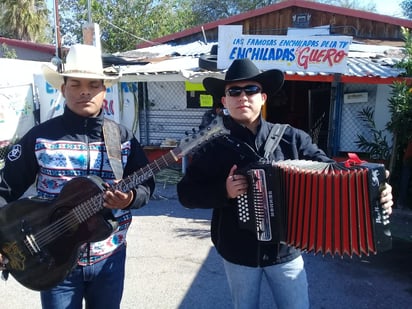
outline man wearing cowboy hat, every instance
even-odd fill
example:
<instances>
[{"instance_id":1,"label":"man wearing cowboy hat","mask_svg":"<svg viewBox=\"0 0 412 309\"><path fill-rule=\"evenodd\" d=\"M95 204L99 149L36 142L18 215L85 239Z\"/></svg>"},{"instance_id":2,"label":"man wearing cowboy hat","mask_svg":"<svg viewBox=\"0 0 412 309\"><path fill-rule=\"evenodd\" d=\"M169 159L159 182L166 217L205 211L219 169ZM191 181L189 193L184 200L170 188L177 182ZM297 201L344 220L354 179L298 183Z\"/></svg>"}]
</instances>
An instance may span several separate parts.
<instances>
[{"instance_id":1,"label":"man wearing cowboy hat","mask_svg":"<svg viewBox=\"0 0 412 309\"><path fill-rule=\"evenodd\" d=\"M224 80L215 78L205 78L203 84L206 90L216 98L220 99L229 116L225 117L225 124L231 131L230 136L235 142L233 147L224 137L217 138L193 156L184 176L177 186L178 197L182 205L188 208L213 208L211 227L212 242L223 259L226 274L235 308L259 309L259 298L262 276L266 277L277 308L300 309L309 307L308 289L304 263L299 250L281 243L262 242L257 240L255 235L246 230L239 228L238 220L237 197L247 192L248 184L245 176L236 173L237 169L242 169L264 157L266 141L274 124L265 121L260 114L269 94L274 94L281 89L284 81L284 73L275 69L261 73L251 60L247 59L234 60L228 69ZM269 153L268 162L289 159L304 159L328 162L333 162L322 150L312 143L310 136L301 130L288 126L277 148ZM391 214L392 199L391 188L388 184L381 196L381 201L387 213Z\"/></svg>"},{"instance_id":2,"label":"man wearing cowboy hat","mask_svg":"<svg viewBox=\"0 0 412 309\"><path fill-rule=\"evenodd\" d=\"M43 67L44 76L51 85L60 91L65 99L65 109L63 115L49 120L33 128L14 145L7 158L0 176L0 196L9 203L20 198L27 189L35 182L38 197L45 199L56 199L67 182L80 176L99 176L107 185L117 182L108 154L108 145L102 130L105 122L102 107L106 92L106 87L116 81L116 77L104 75L100 50L91 45L71 45L64 67L59 72L48 66ZM83 299L88 308L119 308L123 292L126 248L126 234L132 218L129 208L138 208L147 203L154 189L154 180L150 179L130 191L106 190L103 194L103 206L108 209L115 226L110 236L102 241L84 243L78 262L65 279L55 287L41 292L41 300L43 308L82 308ZM148 163L147 159L140 144L129 130L119 124L118 150L123 177L130 175Z\"/></svg>"}]
</instances>

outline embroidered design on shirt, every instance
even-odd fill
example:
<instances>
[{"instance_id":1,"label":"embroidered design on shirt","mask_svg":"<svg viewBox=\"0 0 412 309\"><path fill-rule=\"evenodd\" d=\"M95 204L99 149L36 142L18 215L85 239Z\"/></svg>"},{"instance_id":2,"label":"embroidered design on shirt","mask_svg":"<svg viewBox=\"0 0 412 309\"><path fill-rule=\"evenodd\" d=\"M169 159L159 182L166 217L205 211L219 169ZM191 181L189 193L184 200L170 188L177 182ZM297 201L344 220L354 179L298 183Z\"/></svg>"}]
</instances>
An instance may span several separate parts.
<instances>
[{"instance_id":1,"label":"embroidered design on shirt","mask_svg":"<svg viewBox=\"0 0 412 309\"><path fill-rule=\"evenodd\" d=\"M20 158L21 154L21 145L17 144L15 145L14 145L8 154L8 158L10 161L14 161Z\"/></svg>"}]
</instances>

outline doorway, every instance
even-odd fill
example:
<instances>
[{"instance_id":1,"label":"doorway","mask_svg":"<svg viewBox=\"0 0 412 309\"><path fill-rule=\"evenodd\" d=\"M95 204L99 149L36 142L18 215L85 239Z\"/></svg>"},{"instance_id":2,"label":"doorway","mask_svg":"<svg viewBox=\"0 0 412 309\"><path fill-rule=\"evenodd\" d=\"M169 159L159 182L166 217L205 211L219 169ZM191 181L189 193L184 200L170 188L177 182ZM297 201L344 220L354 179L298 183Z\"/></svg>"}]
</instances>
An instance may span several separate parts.
<instances>
[{"instance_id":1,"label":"doorway","mask_svg":"<svg viewBox=\"0 0 412 309\"><path fill-rule=\"evenodd\" d=\"M287 123L294 127L301 129L310 134L318 146L327 153L328 148L330 116L331 96L331 83L300 81L285 81L283 88L275 95L268 98L266 109L266 117L268 121L275 123Z\"/></svg>"}]
</instances>

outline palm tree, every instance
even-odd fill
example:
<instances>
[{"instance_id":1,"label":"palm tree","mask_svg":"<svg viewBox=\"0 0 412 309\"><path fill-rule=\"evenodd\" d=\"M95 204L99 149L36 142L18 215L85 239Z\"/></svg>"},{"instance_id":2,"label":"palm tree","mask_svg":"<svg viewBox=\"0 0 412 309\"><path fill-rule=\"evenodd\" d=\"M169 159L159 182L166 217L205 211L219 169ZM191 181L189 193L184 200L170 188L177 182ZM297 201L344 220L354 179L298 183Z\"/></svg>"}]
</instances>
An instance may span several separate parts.
<instances>
[{"instance_id":1,"label":"palm tree","mask_svg":"<svg viewBox=\"0 0 412 309\"><path fill-rule=\"evenodd\" d=\"M2 35L12 38L35 42L45 42L47 37L47 30L50 28L48 20L49 16L49 12L47 8L45 0L2 0L2 12L0 16L0 25L3 32Z\"/></svg>"}]
</instances>

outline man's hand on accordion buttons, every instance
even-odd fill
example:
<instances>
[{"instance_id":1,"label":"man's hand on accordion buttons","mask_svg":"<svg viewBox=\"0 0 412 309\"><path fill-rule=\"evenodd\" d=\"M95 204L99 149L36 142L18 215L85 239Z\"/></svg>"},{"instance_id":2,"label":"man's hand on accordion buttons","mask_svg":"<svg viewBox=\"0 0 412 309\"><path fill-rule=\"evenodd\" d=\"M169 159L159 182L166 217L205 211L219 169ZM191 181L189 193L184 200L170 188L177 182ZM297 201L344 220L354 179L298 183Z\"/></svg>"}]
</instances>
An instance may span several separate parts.
<instances>
[{"instance_id":1,"label":"man's hand on accordion buttons","mask_svg":"<svg viewBox=\"0 0 412 309\"><path fill-rule=\"evenodd\" d=\"M380 200L382 207L385 211L387 215L390 215L392 212L393 201L392 190L392 186L386 182L383 185L381 192ZM388 180L389 176L389 172L390 171L386 170L386 177Z\"/></svg>"},{"instance_id":2,"label":"man's hand on accordion buttons","mask_svg":"<svg viewBox=\"0 0 412 309\"><path fill-rule=\"evenodd\" d=\"M243 194L247 193L248 184L247 181L246 177L243 175L235 174L237 167L236 165L233 165L226 180L226 187L228 198L235 198L240 195Z\"/></svg>"}]
</instances>

